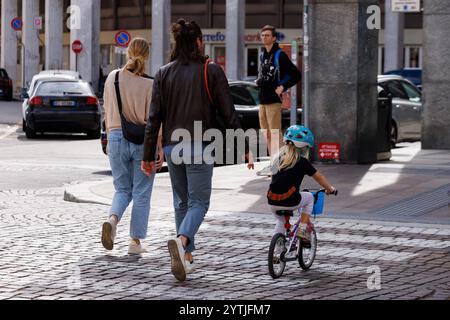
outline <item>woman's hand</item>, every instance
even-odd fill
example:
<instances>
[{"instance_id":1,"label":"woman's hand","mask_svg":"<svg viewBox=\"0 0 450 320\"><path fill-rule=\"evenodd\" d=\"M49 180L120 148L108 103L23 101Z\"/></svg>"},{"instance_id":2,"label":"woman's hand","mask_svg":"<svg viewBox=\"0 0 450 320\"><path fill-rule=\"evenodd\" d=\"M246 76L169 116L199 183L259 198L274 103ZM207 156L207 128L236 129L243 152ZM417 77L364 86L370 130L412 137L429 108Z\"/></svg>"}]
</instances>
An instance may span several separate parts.
<instances>
[{"instance_id":1,"label":"woman's hand","mask_svg":"<svg viewBox=\"0 0 450 320\"><path fill-rule=\"evenodd\" d=\"M149 177L155 172L156 168L156 166L155 161L151 162L143 161L141 163L141 169L144 173L146 175Z\"/></svg>"},{"instance_id":2,"label":"woman's hand","mask_svg":"<svg viewBox=\"0 0 450 320\"><path fill-rule=\"evenodd\" d=\"M255 166L254 165L254 160L252 152L249 152L249 153L245 155L245 158L247 162L247 168L250 170L254 170Z\"/></svg>"}]
</instances>

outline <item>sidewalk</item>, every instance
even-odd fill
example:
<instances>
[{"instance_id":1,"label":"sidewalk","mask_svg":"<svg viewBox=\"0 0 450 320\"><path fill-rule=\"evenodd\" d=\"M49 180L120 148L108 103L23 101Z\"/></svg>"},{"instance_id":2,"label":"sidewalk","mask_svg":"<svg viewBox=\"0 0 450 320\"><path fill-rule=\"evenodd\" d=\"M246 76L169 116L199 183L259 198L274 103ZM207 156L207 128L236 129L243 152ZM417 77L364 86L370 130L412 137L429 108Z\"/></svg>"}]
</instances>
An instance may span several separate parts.
<instances>
[{"instance_id":1,"label":"sidewalk","mask_svg":"<svg viewBox=\"0 0 450 320\"><path fill-rule=\"evenodd\" d=\"M420 150L420 143L407 143L394 150L391 161L378 163L373 165L315 165L319 170L325 174L332 184L338 188L340 196L327 198L326 217L335 218L396 221L402 222L442 224L450 224L449 192L450 188L450 151ZM210 211L240 212L269 214L265 195L271 179L256 176L255 172L248 171L244 165L215 168L214 172L213 191ZM110 205L114 192L111 178L101 181L69 186L66 189L65 200ZM152 208L156 207L168 209L172 207L172 196L170 180L168 173L160 173L156 177L152 198ZM310 177L305 177L302 188L318 189L318 185ZM256 170L260 170L267 162L256 163Z\"/></svg>"}]
</instances>

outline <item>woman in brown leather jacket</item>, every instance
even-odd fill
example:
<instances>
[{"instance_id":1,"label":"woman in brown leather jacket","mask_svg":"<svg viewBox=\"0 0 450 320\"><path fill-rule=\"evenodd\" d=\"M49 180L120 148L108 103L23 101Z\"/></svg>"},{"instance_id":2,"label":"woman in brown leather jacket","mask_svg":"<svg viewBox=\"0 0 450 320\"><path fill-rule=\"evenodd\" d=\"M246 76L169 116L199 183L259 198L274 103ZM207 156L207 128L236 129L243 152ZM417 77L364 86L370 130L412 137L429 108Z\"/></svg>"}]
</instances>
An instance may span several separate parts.
<instances>
[{"instance_id":1,"label":"woman in brown leather jacket","mask_svg":"<svg viewBox=\"0 0 450 320\"><path fill-rule=\"evenodd\" d=\"M215 64L205 65L207 58L203 54L204 48L201 29L195 22L187 22L181 19L172 25L172 32L175 42L171 55L171 62L160 69L155 76L149 119L147 125L142 170L149 176L155 169L155 155L160 127L163 126L163 147L171 179L173 191L177 238L169 241L168 246L171 257L172 272L177 280L184 281L187 274L193 271L193 258L192 253L195 249L195 236L209 208L214 164L204 161L202 153L207 144L202 137L196 137L196 132L217 128L216 113L218 113L228 129L241 129L240 123L235 111L227 79L221 67ZM184 147L183 152L189 153L188 160L184 156L180 164L178 152L181 139L174 139L179 129L194 139L187 142L183 139ZM214 108L210 102L205 88L204 69L208 77L208 87L214 103ZM254 167L250 155L246 155L249 160L249 169ZM201 161L188 161L199 157Z\"/></svg>"}]
</instances>

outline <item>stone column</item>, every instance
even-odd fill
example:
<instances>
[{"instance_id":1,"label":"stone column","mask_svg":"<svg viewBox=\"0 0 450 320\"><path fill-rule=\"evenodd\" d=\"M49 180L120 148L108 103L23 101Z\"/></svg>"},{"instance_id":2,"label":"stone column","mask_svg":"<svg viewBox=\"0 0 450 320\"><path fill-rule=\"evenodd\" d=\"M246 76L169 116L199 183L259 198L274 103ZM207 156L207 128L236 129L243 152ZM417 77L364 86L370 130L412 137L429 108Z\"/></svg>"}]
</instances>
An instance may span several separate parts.
<instances>
[{"instance_id":1,"label":"stone column","mask_svg":"<svg viewBox=\"0 0 450 320\"><path fill-rule=\"evenodd\" d=\"M377 160L376 140L377 126L377 76L378 54L378 30L369 30L367 23L368 16L367 11L368 6L378 4L377 0L338 0L331 2L327 0L312 0L310 12L311 25L310 36L310 95L309 124L316 137L316 146L320 143L339 143L341 147L341 163L371 163Z\"/></svg>"},{"instance_id":2,"label":"stone column","mask_svg":"<svg viewBox=\"0 0 450 320\"><path fill-rule=\"evenodd\" d=\"M22 4L23 18L23 24L22 40L24 44L25 52L25 84L31 81L34 75L36 75L39 71L40 54L39 49L39 30L34 29L34 19L39 16L39 1L31 0L23 0Z\"/></svg>"},{"instance_id":3,"label":"stone column","mask_svg":"<svg viewBox=\"0 0 450 320\"><path fill-rule=\"evenodd\" d=\"M450 149L450 77L450 38L448 32L450 29L450 1L446 0L436 0L432 1L424 1L424 27L423 31L424 35L423 82L423 120L422 147L425 149Z\"/></svg>"},{"instance_id":4,"label":"stone column","mask_svg":"<svg viewBox=\"0 0 450 320\"><path fill-rule=\"evenodd\" d=\"M100 61L100 47L99 43L100 39L100 11L101 5L100 1L82 0L71 0L71 4L74 9L74 14L79 10L80 17L79 18L80 26L75 26L71 29L70 38L70 43L76 40L80 40L83 45L83 51L78 56L77 67L76 64L76 54L71 50L71 69L73 70L77 69L83 79L90 82L96 92L98 88Z\"/></svg>"},{"instance_id":5,"label":"stone column","mask_svg":"<svg viewBox=\"0 0 450 320\"><path fill-rule=\"evenodd\" d=\"M0 63L1 68L6 69L13 83L13 91L16 86L17 78L17 37L16 32L12 29L10 24L12 20L17 16L17 0L1 0L1 39L0 50L1 54Z\"/></svg>"},{"instance_id":6,"label":"stone column","mask_svg":"<svg viewBox=\"0 0 450 320\"><path fill-rule=\"evenodd\" d=\"M57 70L63 68L63 0L46 0L45 3L45 66L46 70Z\"/></svg>"},{"instance_id":7,"label":"stone column","mask_svg":"<svg viewBox=\"0 0 450 320\"><path fill-rule=\"evenodd\" d=\"M101 1L93 1L92 14L93 23L92 44L92 86L96 93L99 88L100 73L101 63L101 48L100 44L101 26Z\"/></svg>"},{"instance_id":8,"label":"stone column","mask_svg":"<svg viewBox=\"0 0 450 320\"><path fill-rule=\"evenodd\" d=\"M226 74L229 79L239 80L243 78L245 68L244 64L245 56L245 44L244 40L245 32L245 0L227 0L226 3Z\"/></svg>"},{"instance_id":9,"label":"stone column","mask_svg":"<svg viewBox=\"0 0 450 320\"><path fill-rule=\"evenodd\" d=\"M152 26L151 55L150 59L151 63L151 74L154 75L161 66L165 65L168 61L170 46L170 35L171 13L171 5L170 1L164 0L152 0Z\"/></svg>"},{"instance_id":10,"label":"stone column","mask_svg":"<svg viewBox=\"0 0 450 320\"><path fill-rule=\"evenodd\" d=\"M392 0L386 0L385 3L385 61L384 72L394 70L403 69L404 65L404 34L405 18L404 13L392 12Z\"/></svg>"}]
</instances>

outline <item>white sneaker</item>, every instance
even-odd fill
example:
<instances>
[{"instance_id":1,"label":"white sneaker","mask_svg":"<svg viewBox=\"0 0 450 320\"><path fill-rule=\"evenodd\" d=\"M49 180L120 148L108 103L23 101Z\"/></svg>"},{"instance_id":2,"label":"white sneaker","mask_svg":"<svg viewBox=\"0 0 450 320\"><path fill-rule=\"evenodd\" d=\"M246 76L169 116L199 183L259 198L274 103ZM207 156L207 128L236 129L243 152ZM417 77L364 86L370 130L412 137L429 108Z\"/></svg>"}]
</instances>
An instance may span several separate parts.
<instances>
[{"instance_id":1,"label":"white sneaker","mask_svg":"<svg viewBox=\"0 0 450 320\"><path fill-rule=\"evenodd\" d=\"M185 281L186 277L186 273L184 261L185 251L183 247L182 242L180 238L176 238L175 240L168 240L168 247L171 258L171 270L176 279L181 282Z\"/></svg>"},{"instance_id":2,"label":"white sneaker","mask_svg":"<svg viewBox=\"0 0 450 320\"><path fill-rule=\"evenodd\" d=\"M194 261L190 262L186 260L184 261L185 273L187 274L191 274L195 269L194 265Z\"/></svg>"},{"instance_id":3,"label":"white sneaker","mask_svg":"<svg viewBox=\"0 0 450 320\"><path fill-rule=\"evenodd\" d=\"M141 245L143 244L138 244L133 240L131 240L128 251L128 254L133 255L140 255L140 254L148 252L147 248Z\"/></svg>"},{"instance_id":4,"label":"white sneaker","mask_svg":"<svg viewBox=\"0 0 450 320\"><path fill-rule=\"evenodd\" d=\"M105 249L109 250L113 250L115 237L116 237L117 229L117 225L113 219L109 219L108 221L103 223L102 230L102 238L101 240L103 245Z\"/></svg>"}]
</instances>

